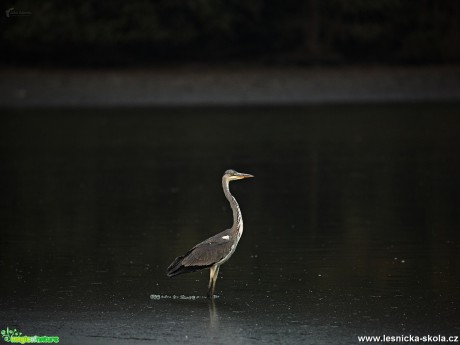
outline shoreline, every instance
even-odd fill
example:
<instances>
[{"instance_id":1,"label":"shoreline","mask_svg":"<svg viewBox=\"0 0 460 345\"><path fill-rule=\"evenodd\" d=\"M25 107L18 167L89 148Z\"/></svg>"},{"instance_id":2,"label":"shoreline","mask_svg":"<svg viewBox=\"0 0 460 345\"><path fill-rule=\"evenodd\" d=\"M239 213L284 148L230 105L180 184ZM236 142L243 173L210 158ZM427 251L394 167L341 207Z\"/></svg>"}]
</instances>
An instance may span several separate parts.
<instances>
[{"instance_id":1,"label":"shoreline","mask_svg":"<svg viewBox=\"0 0 460 345\"><path fill-rule=\"evenodd\" d=\"M296 105L359 103L446 102L460 102L460 64L451 66L383 67L320 67L315 68L299 67L214 67L196 66L138 69L79 70L64 69L60 70L44 70L20 68L2 70L0 84L0 107L24 108L35 107L64 107L199 106Z\"/></svg>"}]
</instances>

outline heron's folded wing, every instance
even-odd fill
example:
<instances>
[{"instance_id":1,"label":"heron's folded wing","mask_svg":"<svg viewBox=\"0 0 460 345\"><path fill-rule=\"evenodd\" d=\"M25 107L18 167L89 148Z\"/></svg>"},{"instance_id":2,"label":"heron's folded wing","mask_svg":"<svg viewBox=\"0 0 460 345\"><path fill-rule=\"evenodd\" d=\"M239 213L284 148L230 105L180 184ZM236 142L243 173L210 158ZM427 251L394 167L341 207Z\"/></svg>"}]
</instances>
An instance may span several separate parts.
<instances>
[{"instance_id":1,"label":"heron's folded wing","mask_svg":"<svg viewBox=\"0 0 460 345\"><path fill-rule=\"evenodd\" d=\"M218 240L212 239L207 240L199 244L195 247L183 258L182 263L185 267L190 266L210 266L219 261L227 255L231 250L232 242L227 240L222 239Z\"/></svg>"}]
</instances>

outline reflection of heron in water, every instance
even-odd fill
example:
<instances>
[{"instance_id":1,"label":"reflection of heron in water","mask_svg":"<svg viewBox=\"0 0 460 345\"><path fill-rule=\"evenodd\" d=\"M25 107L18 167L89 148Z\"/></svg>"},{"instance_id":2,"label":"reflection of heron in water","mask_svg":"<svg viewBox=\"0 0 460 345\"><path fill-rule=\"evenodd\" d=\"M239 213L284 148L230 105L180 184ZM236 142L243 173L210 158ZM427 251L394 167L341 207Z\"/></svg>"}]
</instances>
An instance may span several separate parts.
<instances>
[{"instance_id":1,"label":"reflection of heron in water","mask_svg":"<svg viewBox=\"0 0 460 345\"><path fill-rule=\"evenodd\" d=\"M253 177L253 175L241 173L231 170L227 170L223 176L222 183L224 193L229 202L233 212L233 227L215 235L198 244L187 252L185 255L177 257L167 269L167 274L169 278L180 274L192 272L203 269L210 268L210 279L208 287L208 296L212 298L214 297L215 286L220 266L228 260L234 252L242 234L243 230L243 223L241 211L236 200L230 192L229 187L230 181Z\"/></svg>"},{"instance_id":2,"label":"reflection of heron in water","mask_svg":"<svg viewBox=\"0 0 460 345\"><path fill-rule=\"evenodd\" d=\"M214 332L218 332L219 328L219 318L214 300L215 299L210 299L208 306L209 312L209 330L214 333Z\"/></svg>"}]
</instances>

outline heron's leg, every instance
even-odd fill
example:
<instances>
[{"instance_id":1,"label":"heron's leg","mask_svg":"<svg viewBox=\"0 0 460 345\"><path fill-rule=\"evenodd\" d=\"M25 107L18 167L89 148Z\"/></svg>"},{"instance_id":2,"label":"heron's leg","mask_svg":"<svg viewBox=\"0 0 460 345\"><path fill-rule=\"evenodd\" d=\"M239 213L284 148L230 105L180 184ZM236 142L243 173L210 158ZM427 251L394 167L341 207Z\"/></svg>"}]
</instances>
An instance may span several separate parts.
<instances>
[{"instance_id":1,"label":"heron's leg","mask_svg":"<svg viewBox=\"0 0 460 345\"><path fill-rule=\"evenodd\" d=\"M213 278L216 266L211 266L210 269L210 278L208 286L208 296L209 296L211 291Z\"/></svg>"},{"instance_id":2,"label":"heron's leg","mask_svg":"<svg viewBox=\"0 0 460 345\"><path fill-rule=\"evenodd\" d=\"M215 271L212 284L212 296L214 296L215 288L216 283L219 271L220 266L217 266L215 269Z\"/></svg>"},{"instance_id":3,"label":"heron's leg","mask_svg":"<svg viewBox=\"0 0 460 345\"><path fill-rule=\"evenodd\" d=\"M210 280L208 286L208 297L213 298L215 289L215 286L220 266L216 265L210 267Z\"/></svg>"}]
</instances>

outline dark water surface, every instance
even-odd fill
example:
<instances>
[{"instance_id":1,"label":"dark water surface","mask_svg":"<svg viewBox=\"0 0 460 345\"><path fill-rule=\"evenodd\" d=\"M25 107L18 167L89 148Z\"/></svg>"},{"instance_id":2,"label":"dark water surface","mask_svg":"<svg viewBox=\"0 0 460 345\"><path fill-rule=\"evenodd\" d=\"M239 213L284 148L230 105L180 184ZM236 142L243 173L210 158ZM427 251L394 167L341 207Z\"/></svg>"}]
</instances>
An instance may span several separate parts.
<instances>
[{"instance_id":1,"label":"dark water surface","mask_svg":"<svg viewBox=\"0 0 460 345\"><path fill-rule=\"evenodd\" d=\"M231 344L357 344L360 335L460 335L460 104L428 104L418 105L324 106L311 107L71 110L4 110L1 118L0 217L0 329L16 328L26 335L59 335L61 344L202 343ZM221 269L215 303L205 299L209 271L168 279L164 272L169 263L196 243L230 226L232 216L220 184L222 173L229 168L253 174L257 178L230 184L243 212L245 231L234 256Z\"/></svg>"}]
</instances>

